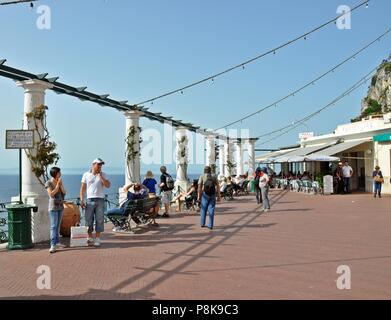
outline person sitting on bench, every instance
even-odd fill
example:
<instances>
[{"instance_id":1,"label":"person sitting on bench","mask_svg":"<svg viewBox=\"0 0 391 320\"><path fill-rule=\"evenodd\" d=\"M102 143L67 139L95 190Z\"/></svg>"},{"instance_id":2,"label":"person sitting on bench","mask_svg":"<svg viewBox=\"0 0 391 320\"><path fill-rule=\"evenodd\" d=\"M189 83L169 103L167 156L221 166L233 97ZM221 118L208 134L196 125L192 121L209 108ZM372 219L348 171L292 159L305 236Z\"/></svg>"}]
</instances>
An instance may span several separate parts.
<instances>
[{"instance_id":1,"label":"person sitting on bench","mask_svg":"<svg viewBox=\"0 0 391 320\"><path fill-rule=\"evenodd\" d=\"M182 206L185 201L186 203L187 197L192 197L193 200L196 200L196 194L198 190L198 180L193 180L193 182L189 189L185 192L180 193L178 196L173 199L173 203L174 202L178 201L178 207L176 210L177 213L182 212Z\"/></svg>"},{"instance_id":2,"label":"person sitting on bench","mask_svg":"<svg viewBox=\"0 0 391 320\"><path fill-rule=\"evenodd\" d=\"M124 201L120 207L108 210L107 214L107 218L112 222L115 227L112 231L118 231L116 230L120 227L119 226L116 220L110 218L110 215L114 215L116 216L125 214L125 211L128 204L131 201L142 199L144 199L148 197L148 189L144 186L139 183L134 183L136 184L130 184L124 187L124 191L127 192L127 197L126 201ZM129 191L129 190L132 186L133 188L133 192Z\"/></svg>"}]
</instances>

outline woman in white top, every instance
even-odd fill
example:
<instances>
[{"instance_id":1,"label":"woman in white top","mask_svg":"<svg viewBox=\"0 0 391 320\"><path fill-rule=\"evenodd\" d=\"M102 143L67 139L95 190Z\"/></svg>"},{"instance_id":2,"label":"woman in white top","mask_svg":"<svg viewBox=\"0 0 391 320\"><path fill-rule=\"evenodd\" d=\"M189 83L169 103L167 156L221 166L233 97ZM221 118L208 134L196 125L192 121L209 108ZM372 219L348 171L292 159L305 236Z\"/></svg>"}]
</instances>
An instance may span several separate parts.
<instances>
[{"instance_id":1,"label":"woman in white top","mask_svg":"<svg viewBox=\"0 0 391 320\"><path fill-rule=\"evenodd\" d=\"M262 168L260 174L259 182L259 186L261 190L263 207L264 208L264 212L268 212L269 209L270 211L270 205L268 196L269 186L269 177L267 174L267 170L266 168Z\"/></svg>"}]
</instances>

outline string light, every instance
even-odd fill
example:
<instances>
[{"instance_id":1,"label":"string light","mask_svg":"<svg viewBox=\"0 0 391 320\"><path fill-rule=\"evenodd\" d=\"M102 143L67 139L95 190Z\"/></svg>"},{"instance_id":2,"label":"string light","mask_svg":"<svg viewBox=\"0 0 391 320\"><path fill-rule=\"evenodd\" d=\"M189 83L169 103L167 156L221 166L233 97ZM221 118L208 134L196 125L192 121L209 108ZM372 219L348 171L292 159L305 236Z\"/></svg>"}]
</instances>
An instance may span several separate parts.
<instances>
[{"instance_id":1,"label":"string light","mask_svg":"<svg viewBox=\"0 0 391 320\"><path fill-rule=\"evenodd\" d=\"M257 137L258 139L262 137L269 136L275 133L282 132L282 133L266 141L260 142L257 145L265 144L276 139L281 136L286 134L310 119L319 114L326 109L334 105L352 92L356 90L372 78L373 72L377 71L377 67L369 72L366 76L362 78L351 87L339 96L323 107L316 111L297 121L283 127L261 135Z\"/></svg>"},{"instance_id":2,"label":"string light","mask_svg":"<svg viewBox=\"0 0 391 320\"><path fill-rule=\"evenodd\" d=\"M280 50L300 40L305 36L307 36L320 30L332 23L335 22L342 17L348 13L344 11L344 13L332 19L305 33L270 50L260 54L259 55L241 63L215 74L194 82L183 87L178 89L173 90L155 97L149 99L135 104L137 106L147 103L151 101L163 98L189 88L199 85L212 79L221 76L234 70L242 67L245 65L252 63L272 53L275 54L277 50ZM365 5L369 1L365 1L357 5L348 11L351 13Z\"/></svg>"},{"instance_id":3,"label":"string light","mask_svg":"<svg viewBox=\"0 0 391 320\"><path fill-rule=\"evenodd\" d=\"M262 108L239 119L231 122L223 126L216 129L215 130L225 129L233 125L238 123L242 120L246 120L257 114L266 110L277 104L286 100L298 93L302 91L312 85L316 85L317 81L325 77L329 74L332 73L351 60L356 57L372 45L379 39L385 36L391 32L391 27L382 34L374 40L370 42L354 53L347 58L343 60L339 63L322 74L314 79L313 79L301 87L291 92L283 97L272 103L263 107Z\"/></svg>"}]
</instances>

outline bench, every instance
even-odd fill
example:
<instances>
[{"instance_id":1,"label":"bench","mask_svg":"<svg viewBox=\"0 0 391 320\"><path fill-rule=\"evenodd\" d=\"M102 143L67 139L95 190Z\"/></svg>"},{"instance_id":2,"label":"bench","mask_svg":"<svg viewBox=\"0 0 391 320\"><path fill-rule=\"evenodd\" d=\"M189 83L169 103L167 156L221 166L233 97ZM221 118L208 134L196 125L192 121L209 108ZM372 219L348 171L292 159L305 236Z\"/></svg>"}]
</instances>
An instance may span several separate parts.
<instances>
[{"instance_id":1,"label":"bench","mask_svg":"<svg viewBox=\"0 0 391 320\"><path fill-rule=\"evenodd\" d=\"M232 183L231 185L227 185L226 190L223 192L221 192L221 196L225 199L223 200L232 200L235 198L233 197L234 189Z\"/></svg>"},{"instance_id":2,"label":"bench","mask_svg":"<svg viewBox=\"0 0 391 320\"><path fill-rule=\"evenodd\" d=\"M239 187L238 186L237 193L238 196L243 195L247 195L249 194L248 187L249 181L247 180L245 180L242 185L243 186Z\"/></svg>"},{"instance_id":3,"label":"bench","mask_svg":"<svg viewBox=\"0 0 391 320\"><path fill-rule=\"evenodd\" d=\"M155 220L160 208L160 197L154 197L150 198L135 200L128 202L123 215L109 215L108 216L106 212L105 215L112 223L118 227L123 231L129 232L133 232L132 226L132 222L138 226L142 224L146 225L147 224L154 226L158 226Z\"/></svg>"}]
</instances>

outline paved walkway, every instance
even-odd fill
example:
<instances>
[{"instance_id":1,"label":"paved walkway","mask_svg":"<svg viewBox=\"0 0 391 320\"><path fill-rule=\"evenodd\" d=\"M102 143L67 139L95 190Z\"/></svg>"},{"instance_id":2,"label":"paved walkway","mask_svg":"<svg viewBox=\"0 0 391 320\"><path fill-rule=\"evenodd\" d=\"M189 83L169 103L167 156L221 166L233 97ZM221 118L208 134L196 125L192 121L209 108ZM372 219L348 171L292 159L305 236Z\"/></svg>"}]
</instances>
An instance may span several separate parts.
<instances>
[{"instance_id":1,"label":"paved walkway","mask_svg":"<svg viewBox=\"0 0 391 320\"><path fill-rule=\"evenodd\" d=\"M216 227L214 231L198 228L199 217L194 214L172 214L172 218L160 221L160 227L152 230L141 230L136 235L118 235L111 232L109 227L103 238L104 242L101 248L66 249L53 255L48 254L48 246L39 246L27 251L0 251L0 298L141 299L338 299L391 298L391 196L376 200L367 194L339 196L314 196L278 190L271 191L272 211L263 215L252 197L243 197L233 201L220 203L216 218ZM44 264L51 268L52 286L51 290L39 290L36 286L37 277L36 268ZM348 265L351 270L351 290L339 290L336 285L337 269L341 265Z\"/></svg>"}]
</instances>

